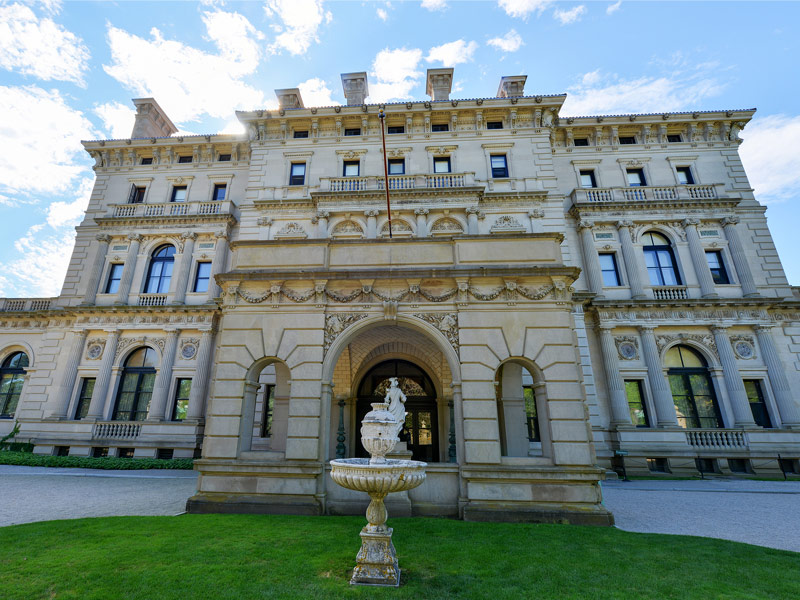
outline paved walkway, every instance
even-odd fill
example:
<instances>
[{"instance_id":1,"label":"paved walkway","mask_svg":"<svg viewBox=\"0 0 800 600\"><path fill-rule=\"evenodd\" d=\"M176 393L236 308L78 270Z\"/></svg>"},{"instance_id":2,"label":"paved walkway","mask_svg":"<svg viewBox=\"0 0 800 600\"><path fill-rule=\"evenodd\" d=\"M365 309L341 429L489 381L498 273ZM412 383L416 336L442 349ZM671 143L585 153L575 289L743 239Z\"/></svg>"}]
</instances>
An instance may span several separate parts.
<instances>
[{"instance_id":1,"label":"paved walkway","mask_svg":"<svg viewBox=\"0 0 800 600\"><path fill-rule=\"evenodd\" d=\"M607 481L602 484L605 505L614 513L617 527L627 531L690 535L719 538L775 548L800 552L800 481L761 481L726 479L678 481Z\"/></svg>"}]
</instances>

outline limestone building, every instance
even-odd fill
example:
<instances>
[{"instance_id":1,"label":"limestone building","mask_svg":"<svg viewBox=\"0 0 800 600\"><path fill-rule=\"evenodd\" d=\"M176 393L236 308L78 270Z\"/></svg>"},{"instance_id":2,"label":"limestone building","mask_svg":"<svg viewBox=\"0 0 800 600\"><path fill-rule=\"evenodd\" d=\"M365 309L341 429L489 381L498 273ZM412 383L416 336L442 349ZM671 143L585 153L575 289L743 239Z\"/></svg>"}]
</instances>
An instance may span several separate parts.
<instances>
[{"instance_id":1,"label":"limestone building","mask_svg":"<svg viewBox=\"0 0 800 600\"><path fill-rule=\"evenodd\" d=\"M789 285L738 155L739 134L754 110L577 117L560 116L564 95L525 95L526 77L502 77L495 98L449 99L453 69L428 71L428 101L369 105L366 73L342 74L347 106L305 107L298 89L276 90L280 109L236 113L247 135L181 136L154 99L138 99L132 139L85 142L95 163L96 182L59 297L0 300L0 436L17 423L39 453L133 456L198 456L199 488L189 510L336 513L360 512L365 501L329 481L327 460L359 454L359 422L393 375L399 377L407 399L406 452L429 463L427 484L395 499L390 513L456 515L470 519L523 519L608 524L612 519L600 503L599 479L612 467L647 473L708 471L765 474L797 472L800 455L800 293ZM380 110L384 108L391 223L387 212Z\"/></svg>"}]
</instances>

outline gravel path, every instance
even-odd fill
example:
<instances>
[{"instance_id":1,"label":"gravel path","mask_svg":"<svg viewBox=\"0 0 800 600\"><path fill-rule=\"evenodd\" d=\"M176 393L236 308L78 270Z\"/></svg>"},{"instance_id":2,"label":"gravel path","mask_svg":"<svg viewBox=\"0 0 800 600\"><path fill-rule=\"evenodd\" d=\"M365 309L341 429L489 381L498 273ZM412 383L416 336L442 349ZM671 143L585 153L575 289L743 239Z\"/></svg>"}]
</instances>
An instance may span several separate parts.
<instances>
[{"instance_id":1,"label":"gravel path","mask_svg":"<svg viewBox=\"0 0 800 600\"><path fill-rule=\"evenodd\" d=\"M174 515L184 511L186 501L196 490L197 473L193 471L168 470L112 471L86 469L29 467L0 465L0 526L37 521L123 515Z\"/></svg>"},{"instance_id":2,"label":"gravel path","mask_svg":"<svg viewBox=\"0 0 800 600\"><path fill-rule=\"evenodd\" d=\"M602 484L605 505L614 513L617 527L627 531L690 535L719 538L775 548L800 552L800 481L764 481L711 479L679 481L607 481Z\"/></svg>"}]
</instances>

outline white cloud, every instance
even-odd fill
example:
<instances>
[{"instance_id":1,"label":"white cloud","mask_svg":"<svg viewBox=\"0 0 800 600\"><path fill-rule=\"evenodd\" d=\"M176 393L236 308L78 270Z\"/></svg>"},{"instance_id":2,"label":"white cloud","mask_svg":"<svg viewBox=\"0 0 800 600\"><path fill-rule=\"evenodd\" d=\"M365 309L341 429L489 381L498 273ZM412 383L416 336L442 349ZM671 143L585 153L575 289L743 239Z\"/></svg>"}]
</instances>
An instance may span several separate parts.
<instances>
[{"instance_id":1,"label":"white cloud","mask_svg":"<svg viewBox=\"0 0 800 600\"><path fill-rule=\"evenodd\" d=\"M370 84L369 97L372 102L376 103L394 100L401 100L409 98L411 90L418 85L422 73L417 70L419 63L422 59L422 51L418 49L409 49L403 48L392 50L385 48L376 55L370 76L375 78L376 82Z\"/></svg>"},{"instance_id":2,"label":"white cloud","mask_svg":"<svg viewBox=\"0 0 800 600\"><path fill-rule=\"evenodd\" d=\"M531 13L535 12L537 16L543 12L547 7L553 3L553 0L498 0L498 5L510 16L516 18L521 18L526 20Z\"/></svg>"},{"instance_id":3,"label":"white cloud","mask_svg":"<svg viewBox=\"0 0 800 600\"><path fill-rule=\"evenodd\" d=\"M59 294L71 257L75 236L74 230L52 233L48 231L42 232L45 224L39 224L31 227L25 235L14 243L15 248L22 256L3 267L3 271L14 273L14 280L10 279L0 280L0 291L0 295L29 296L40 297L55 296Z\"/></svg>"},{"instance_id":4,"label":"white cloud","mask_svg":"<svg viewBox=\"0 0 800 600\"><path fill-rule=\"evenodd\" d=\"M779 114L753 119L740 134L744 141L738 149L749 179L758 199L763 202L780 202L795 197L800 186L800 153L786 150L795 146L800 133L800 116L790 116Z\"/></svg>"},{"instance_id":5,"label":"white cloud","mask_svg":"<svg viewBox=\"0 0 800 600\"><path fill-rule=\"evenodd\" d=\"M85 211L88 206L94 183L94 177L85 177L80 183L75 193L76 197L73 202L68 202L58 201L51 203L48 207L47 222L51 227L55 228L78 225L82 219Z\"/></svg>"},{"instance_id":6,"label":"white cloud","mask_svg":"<svg viewBox=\"0 0 800 600\"><path fill-rule=\"evenodd\" d=\"M132 132L136 113L134 109L119 102L111 102L95 106L94 111L103 121L105 131L107 136L112 139L125 139L130 137Z\"/></svg>"},{"instance_id":7,"label":"white cloud","mask_svg":"<svg viewBox=\"0 0 800 600\"><path fill-rule=\"evenodd\" d=\"M80 38L48 18L38 19L30 8L21 4L16 3L8 5L0 5L0 67L11 71L16 70L25 75L30 75L43 80L53 80L70 81L83 86L83 72L87 69L90 56L89 51Z\"/></svg>"},{"instance_id":8,"label":"white cloud","mask_svg":"<svg viewBox=\"0 0 800 600\"><path fill-rule=\"evenodd\" d=\"M377 8L376 11L377 16L384 22L388 20L388 15L387 11L382 8Z\"/></svg>"},{"instance_id":9,"label":"white cloud","mask_svg":"<svg viewBox=\"0 0 800 600\"><path fill-rule=\"evenodd\" d=\"M475 52L479 45L474 41L466 42L463 38L455 41L447 43L431 48L426 59L427 62L439 61L446 67L452 67L460 63L465 63L471 61Z\"/></svg>"},{"instance_id":10,"label":"white cloud","mask_svg":"<svg viewBox=\"0 0 800 600\"><path fill-rule=\"evenodd\" d=\"M79 142L83 139L89 139L97 136L91 124L80 111L70 108L57 90L48 91L35 86L21 87L0 87L0 114L2 118L2 134L3 142L0 146L0 193L6 194L27 193L52 193L67 191L87 167L90 161Z\"/></svg>"},{"instance_id":11,"label":"white cloud","mask_svg":"<svg viewBox=\"0 0 800 600\"><path fill-rule=\"evenodd\" d=\"M332 98L332 91L323 79L317 78L313 78L299 84L298 87L300 90L304 105L308 107L313 107L338 105L342 104Z\"/></svg>"},{"instance_id":12,"label":"white cloud","mask_svg":"<svg viewBox=\"0 0 800 600\"><path fill-rule=\"evenodd\" d=\"M499 50L505 52L516 52L524 43L520 35L513 29L512 29L502 37L498 37L488 40L487 44L494 47Z\"/></svg>"},{"instance_id":13,"label":"white cloud","mask_svg":"<svg viewBox=\"0 0 800 600\"><path fill-rule=\"evenodd\" d=\"M259 63L261 33L257 31L247 19L240 14L215 11L202 13L207 34L220 51L216 55L178 42L165 39L157 27L150 30L151 39L142 38L109 24L107 35L112 57L111 65L104 65L104 70L137 96L154 96L170 118L176 122L197 120L203 114L227 119L235 108L251 109L264 105L264 92L244 83L243 78L255 72Z\"/></svg>"},{"instance_id":14,"label":"white cloud","mask_svg":"<svg viewBox=\"0 0 800 600\"><path fill-rule=\"evenodd\" d=\"M616 12L620 9L622 2L622 0L616 0L618 1L610 5L606 8L606 15L610 15Z\"/></svg>"},{"instance_id":15,"label":"white cloud","mask_svg":"<svg viewBox=\"0 0 800 600\"><path fill-rule=\"evenodd\" d=\"M270 45L270 52L277 53L286 50L294 55L304 54L314 42L319 42L318 31L323 22L329 23L332 19L330 11L323 11L323 0L270 0L265 6L265 11L269 17L278 17L284 25L274 23L271 28L278 33L274 43Z\"/></svg>"},{"instance_id":16,"label":"white cloud","mask_svg":"<svg viewBox=\"0 0 800 600\"><path fill-rule=\"evenodd\" d=\"M245 129L241 122L237 119L233 119L228 121L219 133L224 134L231 134L238 135L246 133Z\"/></svg>"},{"instance_id":17,"label":"white cloud","mask_svg":"<svg viewBox=\"0 0 800 600\"><path fill-rule=\"evenodd\" d=\"M579 83L569 88L567 99L561 111L562 115L616 114L633 113L679 111L697 107L700 102L719 94L724 86L707 71L703 70L688 72L677 70L668 76L654 77L642 77L630 80L621 79L616 75L604 75L597 71L584 74Z\"/></svg>"},{"instance_id":18,"label":"white cloud","mask_svg":"<svg viewBox=\"0 0 800 600\"><path fill-rule=\"evenodd\" d=\"M447 8L447 4L446 0L422 0L421 6L426 9L430 11L436 11L443 10Z\"/></svg>"},{"instance_id":19,"label":"white cloud","mask_svg":"<svg viewBox=\"0 0 800 600\"><path fill-rule=\"evenodd\" d=\"M580 20L581 16L585 14L587 10L585 5L580 5L568 10L564 10L556 9L553 14L555 19L559 21L563 25L571 24Z\"/></svg>"}]
</instances>

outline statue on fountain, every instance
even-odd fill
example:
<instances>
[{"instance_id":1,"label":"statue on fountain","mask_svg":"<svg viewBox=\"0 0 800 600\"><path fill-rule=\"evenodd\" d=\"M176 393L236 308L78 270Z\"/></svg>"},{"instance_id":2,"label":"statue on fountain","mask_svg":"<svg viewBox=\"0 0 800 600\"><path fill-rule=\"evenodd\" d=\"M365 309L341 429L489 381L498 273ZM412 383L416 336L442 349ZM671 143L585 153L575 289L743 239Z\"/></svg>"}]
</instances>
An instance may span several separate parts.
<instances>
[{"instance_id":1,"label":"statue on fountain","mask_svg":"<svg viewBox=\"0 0 800 600\"><path fill-rule=\"evenodd\" d=\"M394 416L397 423L396 427L397 429L396 434L399 436L404 426L406 418L406 413L404 405L407 399L406 395L400 388L396 377L390 377L390 387L387 391L384 401L388 406L388 411Z\"/></svg>"}]
</instances>

